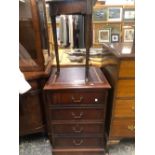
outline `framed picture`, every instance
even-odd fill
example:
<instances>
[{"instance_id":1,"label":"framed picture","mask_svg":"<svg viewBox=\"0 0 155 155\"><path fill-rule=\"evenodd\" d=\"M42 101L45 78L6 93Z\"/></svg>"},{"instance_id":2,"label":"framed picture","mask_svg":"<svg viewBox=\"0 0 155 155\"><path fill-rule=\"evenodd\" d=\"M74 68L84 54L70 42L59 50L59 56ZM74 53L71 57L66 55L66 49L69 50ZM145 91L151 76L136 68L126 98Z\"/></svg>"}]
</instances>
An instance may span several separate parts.
<instances>
[{"instance_id":1,"label":"framed picture","mask_svg":"<svg viewBox=\"0 0 155 155\"><path fill-rule=\"evenodd\" d=\"M104 30L99 30L99 34L98 37L99 35L98 41L99 39L99 43L108 42L110 42L110 34L111 36L110 32L111 34L110 29L102 29Z\"/></svg>"},{"instance_id":2,"label":"framed picture","mask_svg":"<svg viewBox=\"0 0 155 155\"><path fill-rule=\"evenodd\" d=\"M111 34L111 42L114 43L119 42L119 34Z\"/></svg>"},{"instance_id":3,"label":"framed picture","mask_svg":"<svg viewBox=\"0 0 155 155\"><path fill-rule=\"evenodd\" d=\"M133 42L134 36L134 29L132 28L127 28L129 29L124 29L124 42Z\"/></svg>"},{"instance_id":4,"label":"framed picture","mask_svg":"<svg viewBox=\"0 0 155 155\"><path fill-rule=\"evenodd\" d=\"M126 21L134 21L135 17L135 12L134 8L124 8L123 13L123 20Z\"/></svg>"},{"instance_id":5,"label":"framed picture","mask_svg":"<svg viewBox=\"0 0 155 155\"><path fill-rule=\"evenodd\" d=\"M93 16L93 21L106 21L107 19L107 8L102 8L104 9L97 9L93 11L93 15L92 18Z\"/></svg>"},{"instance_id":6,"label":"framed picture","mask_svg":"<svg viewBox=\"0 0 155 155\"><path fill-rule=\"evenodd\" d=\"M109 7L108 10L108 21L122 21L122 8L120 7Z\"/></svg>"}]
</instances>

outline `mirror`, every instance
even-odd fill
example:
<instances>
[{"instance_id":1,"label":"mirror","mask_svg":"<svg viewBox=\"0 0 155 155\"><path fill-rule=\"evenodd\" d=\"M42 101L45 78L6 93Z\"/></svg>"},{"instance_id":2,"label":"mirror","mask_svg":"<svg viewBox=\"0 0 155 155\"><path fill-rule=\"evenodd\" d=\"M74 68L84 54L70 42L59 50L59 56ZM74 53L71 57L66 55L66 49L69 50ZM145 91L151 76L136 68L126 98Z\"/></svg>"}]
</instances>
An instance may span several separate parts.
<instances>
[{"instance_id":1,"label":"mirror","mask_svg":"<svg viewBox=\"0 0 155 155\"><path fill-rule=\"evenodd\" d=\"M134 41L134 35L135 15L135 11L134 0L109 0L103 1L99 0L96 4L93 9L92 16L92 25L93 29L92 31L93 35L92 42L93 40L92 48L90 51L90 64L97 64L102 63L103 59L105 55L106 49L103 48L103 44L128 44L132 46ZM84 18L80 15L62 15L57 17L56 22L57 20L57 39L59 47L59 58L61 66L72 65L85 65L84 32ZM50 36L49 40L51 53L54 54L54 45L52 37L52 33L51 24L49 13L49 7L47 3L46 7L48 16L47 18ZM56 63L55 59L53 63Z\"/></svg>"}]
</instances>

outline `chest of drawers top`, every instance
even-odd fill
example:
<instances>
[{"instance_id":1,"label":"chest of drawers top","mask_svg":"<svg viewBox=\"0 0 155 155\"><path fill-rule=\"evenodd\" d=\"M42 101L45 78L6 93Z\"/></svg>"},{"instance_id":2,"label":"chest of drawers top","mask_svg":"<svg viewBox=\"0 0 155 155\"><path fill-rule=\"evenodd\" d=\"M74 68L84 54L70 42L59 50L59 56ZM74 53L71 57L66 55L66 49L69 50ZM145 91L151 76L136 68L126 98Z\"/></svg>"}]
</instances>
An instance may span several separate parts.
<instances>
[{"instance_id":1,"label":"chest of drawers top","mask_svg":"<svg viewBox=\"0 0 155 155\"><path fill-rule=\"evenodd\" d=\"M90 66L89 73L89 78L87 83L85 80L85 67L65 67L60 69L60 74L58 77L55 73L56 70L54 69L49 79L44 88L45 92L47 90L69 90L73 89L76 90L81 89L85 90L90 89L88 90L95 89L107 89L111 88L111 87L104 75L99 68L91 67Z\"/></svg>"}]
</instances>

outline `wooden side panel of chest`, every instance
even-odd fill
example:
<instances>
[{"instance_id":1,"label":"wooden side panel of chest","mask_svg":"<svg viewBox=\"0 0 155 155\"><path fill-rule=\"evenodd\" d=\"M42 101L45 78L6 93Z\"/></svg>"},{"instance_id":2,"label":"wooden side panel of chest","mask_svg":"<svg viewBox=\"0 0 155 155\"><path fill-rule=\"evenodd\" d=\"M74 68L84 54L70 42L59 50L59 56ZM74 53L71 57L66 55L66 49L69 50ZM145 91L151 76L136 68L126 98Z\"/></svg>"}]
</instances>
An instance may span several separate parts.
<instances>
[{"instance_id":1,"label":"wooden side panel of chest","mask_svg":"<svg viewBox=\"0 0 155 155\"><path fill-rule=\"evenodd\" d=\"M20 95L19 113L19 132L20 136L26 135L29 134L41 132L45 132L45 122L43 106L42 90L41 86L40 81L34 80L32 80L28 82L31 86L32 87L30 91L29 91L25 94L24 95Z\"/></svg>"},{"instance_id":2,"label":"wooden side panel of chest","mask_svg":"<svg viewBox=\"0 0 155 155\"><path fill-rule=\"evenodd\" d=\"M114 99L113 107L112 112L112 117L111 121L109 139L112 140L118 140L124 138L134 137L135 123L134 125L135 111L134 105L135 106L134 100L135 94L135 61L132 59L121 59L120 62L120 66L118 72L118 77Z\"/></svg>"}]
</instances>

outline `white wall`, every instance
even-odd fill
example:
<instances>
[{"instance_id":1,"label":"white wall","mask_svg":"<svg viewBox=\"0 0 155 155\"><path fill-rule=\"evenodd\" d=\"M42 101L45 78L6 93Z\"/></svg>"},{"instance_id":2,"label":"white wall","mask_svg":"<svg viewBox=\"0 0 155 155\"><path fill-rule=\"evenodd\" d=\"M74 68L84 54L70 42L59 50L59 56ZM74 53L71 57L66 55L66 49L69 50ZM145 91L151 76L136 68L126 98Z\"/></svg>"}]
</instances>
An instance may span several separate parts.
<instances>
[{"instance_id":1,"label":"white wall","mask_svg":"<svg viewBox=\"0 0 155 155\"><path fill-rule=\"evenodd\" d=\"M114 4L118 5L121 4L119 5L126 4L134 4L134 1L136 0L105 0L107 5L108 4L116 5Z\"/></svg>"}]
</instances>

